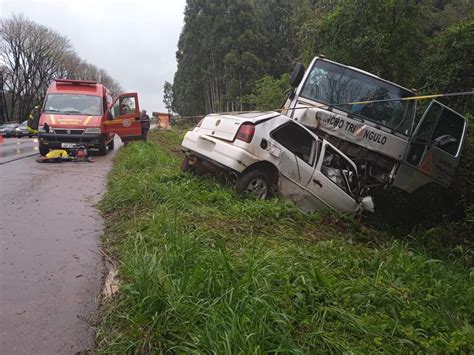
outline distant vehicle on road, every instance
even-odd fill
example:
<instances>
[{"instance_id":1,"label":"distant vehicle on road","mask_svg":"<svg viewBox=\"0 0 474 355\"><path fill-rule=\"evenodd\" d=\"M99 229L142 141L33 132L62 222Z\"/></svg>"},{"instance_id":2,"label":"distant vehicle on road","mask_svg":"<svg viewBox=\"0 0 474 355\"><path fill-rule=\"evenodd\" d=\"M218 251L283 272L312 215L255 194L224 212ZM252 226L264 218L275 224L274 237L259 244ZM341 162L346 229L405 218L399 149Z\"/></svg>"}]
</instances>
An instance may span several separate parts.
<instances>
[{"instance_id":1,"label":"distant vehicle on road","mask_svg":"<svg viewBox=\"0 0 474 355\"><path fill-rule=\"evenodd\" d=\"M357 168L354 162L332 144L318 136L289 117L273 112L230 115L226 114L216 114L205 116L192 131L187 132L182 143L182 151L186 154L182 166L182 170L189 171L218 173L225 172L236 177L236 189L242 195L252 195L260 199L265 199L276 192L295 203L302 211L309 212L331 208L354 214L367 210L372 211L373 205L371 197L363 195Z\"/></svg>"},{"instance_id":2,"label":"distant vehicle on road","mask_svg":"<svg viewBox=\"0 0 474 355\"><path fill-rule=\"evenodd\" d=\"M23 123L18 126L15 130L15 135L18 139L19 138L26 136L30 137L30 138L34 136L34 134L27 129L27 125L28 121L24 121Z\"/></svg>"},{"instance_id":3,"label":"distant vehicle on road","mask_svg":"<svg viewBox=\"0 0 474 355\"><path fill-rule=\"evenodd\" d=\"M7 138L12 137L14 137L16 134L16 128L20 125L17 123L7 123L1 126L0 127L0 134Z\"/></svg>"}]
</instances>

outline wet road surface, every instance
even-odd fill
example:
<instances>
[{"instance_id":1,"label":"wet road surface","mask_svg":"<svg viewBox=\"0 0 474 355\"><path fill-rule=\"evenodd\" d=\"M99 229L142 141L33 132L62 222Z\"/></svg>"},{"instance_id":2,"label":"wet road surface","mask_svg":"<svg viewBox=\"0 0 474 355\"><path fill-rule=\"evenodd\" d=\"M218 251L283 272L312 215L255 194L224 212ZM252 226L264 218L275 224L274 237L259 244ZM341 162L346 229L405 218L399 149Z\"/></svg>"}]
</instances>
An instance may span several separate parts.
<instances>
[{"instance_id":1,"label":"wet road surface","mask_svg":"<svg viewBox=\"0 0 474 355\"><path fill-rule=\"evenodd\" d=\"M92 206L99 200L105 188L106 176L112 164L113 152L109 152L105 157L94 157L95 163L40 164L35 162L38 155L25 158L0 165L0 354L73 354L93 347L93 331L86 320L97 308L104 268L102 258L99 252L99 240L103 226L101 217ZM12 147L4 144L15 141L7 139L0 146L0 153ZM116 147L121 143L115 141ZM21 151L17 156L26 153Z\"/></svg>"},{"instance_id":2,"label":"wet road surface","mask_svg":"<svg viewBox=\"0 0 474 355\"><path fill-rule=\"evenodd\" d=\"M38 148L38 142L37 138L4 138L3 143L0 143L0 165L8 163L14 160L20 159L29 156L39 153Z\"/></svg>"}]
</instances>

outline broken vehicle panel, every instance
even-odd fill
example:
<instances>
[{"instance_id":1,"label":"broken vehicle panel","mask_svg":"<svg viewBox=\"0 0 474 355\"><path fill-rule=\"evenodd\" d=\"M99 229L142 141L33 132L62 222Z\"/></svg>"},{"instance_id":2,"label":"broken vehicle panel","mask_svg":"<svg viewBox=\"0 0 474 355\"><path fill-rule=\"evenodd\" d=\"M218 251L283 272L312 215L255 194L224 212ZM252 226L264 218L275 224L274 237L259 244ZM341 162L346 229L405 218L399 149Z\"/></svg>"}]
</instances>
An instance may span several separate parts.
<instances>
[{"instance_id":1,"label":"broken vehicle panel","mask_svg":"<svg viewBox=\"0 0 474 355\"><path fill-rule=\"evenodd\" d=\"M360 184L356 166L348 157L327 141L322 140L306 128L285 116L274 113L263 113L259 114L225 115L207 115L199 126L185 135L182 145L182 150L186 155L184 167L188 171L198 160L211 165L221 171L234 173L237 177L236 187L239 193L255 191L258 197L267 196L266 191L277 190L280 195L290 200L305 212L332 208L354 214L360 212L361 208Z\"/></svg>"}]
</instances>

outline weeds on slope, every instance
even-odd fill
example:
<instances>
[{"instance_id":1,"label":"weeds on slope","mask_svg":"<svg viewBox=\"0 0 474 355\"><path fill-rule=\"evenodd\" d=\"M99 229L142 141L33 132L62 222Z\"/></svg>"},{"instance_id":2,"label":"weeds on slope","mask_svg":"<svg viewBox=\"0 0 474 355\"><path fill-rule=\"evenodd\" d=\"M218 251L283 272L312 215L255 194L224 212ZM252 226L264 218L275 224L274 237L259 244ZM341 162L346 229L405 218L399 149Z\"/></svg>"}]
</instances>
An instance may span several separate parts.
<instances>
[{"instance_id":1,"label":"weeds on slope","mask_svg":"<svg viewBox=\"0 0 474 355\"><path fill-rule=\"evenodd\" d=\"M160 133L160 145L149 143L131 144L119 153L109 179L108 191L100 206L108 221L104 243L119 261L122 283L119 293L104 307L102 320L97 333L98 351L106 353L141 353L164 352L195 353L228 353L401 352L412 351L435 352L470 352L474 350L474 272L443 261L430 259L400 242L392 241L377 232L362 228L344 216L329 214L304 215L294 207L280 200L256 201L238 199L232 188L179 172L178 134Z\"/></svg>"}]
</instances>

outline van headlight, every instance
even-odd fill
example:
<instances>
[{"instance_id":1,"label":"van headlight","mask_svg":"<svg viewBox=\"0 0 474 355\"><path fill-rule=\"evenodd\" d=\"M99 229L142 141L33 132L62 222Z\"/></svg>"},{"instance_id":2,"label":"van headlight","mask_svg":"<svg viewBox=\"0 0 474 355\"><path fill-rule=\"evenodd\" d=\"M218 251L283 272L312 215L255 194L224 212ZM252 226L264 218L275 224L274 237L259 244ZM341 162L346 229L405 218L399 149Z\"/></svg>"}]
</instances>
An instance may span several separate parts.
<instances>
[{"instance_id":1,"label":"van headlight","mask_svg":"<svg viewBox=\"0 0 474 355\"><path fill-rule=\"evenodd\" d=\"M101 128L99 127L90 127L85 129L84 134L100 134L101 132Z\"/></svg>"}]
</instances>

